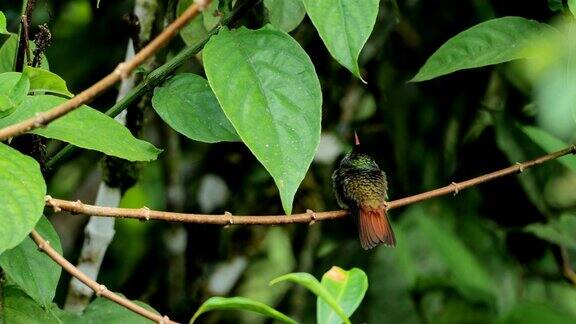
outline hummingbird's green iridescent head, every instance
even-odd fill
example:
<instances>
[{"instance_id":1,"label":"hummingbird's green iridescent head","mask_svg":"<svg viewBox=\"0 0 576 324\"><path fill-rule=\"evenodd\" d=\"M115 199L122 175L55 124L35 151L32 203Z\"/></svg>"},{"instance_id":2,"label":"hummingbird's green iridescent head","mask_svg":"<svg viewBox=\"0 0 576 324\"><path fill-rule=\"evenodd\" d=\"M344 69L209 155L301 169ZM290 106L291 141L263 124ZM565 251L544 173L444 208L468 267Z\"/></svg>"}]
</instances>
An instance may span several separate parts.
<instances>
[{"instance_id":1,"label":"hummingbird's green iridescent head","mask_svg":"<svg viewBox=\"0 0 576 324\"><path fill-rule=\"evenodd\" d=\"M340 168L347 169L362 171L368 171L379 170L378 166L374 159L363 151L359 145L355 145L351 152L347 153L341 161L340 164Z\"/></svg>"},{"instance_id":2,"label":"hummingbird's green iridescent head","mask_svg":"<svg viewBox=\"0 0 576 324\"><path fill-rule=\"evenodd\" d=\"M341 161L340 164L340 168L352 170L363 171L368 171L379 170L378 166L374 159L369 155L364 152L360 145L360 142L356 133L354 131L355 139L355 145L351 152L347 153Z\"/></svg>"}]
</instances>

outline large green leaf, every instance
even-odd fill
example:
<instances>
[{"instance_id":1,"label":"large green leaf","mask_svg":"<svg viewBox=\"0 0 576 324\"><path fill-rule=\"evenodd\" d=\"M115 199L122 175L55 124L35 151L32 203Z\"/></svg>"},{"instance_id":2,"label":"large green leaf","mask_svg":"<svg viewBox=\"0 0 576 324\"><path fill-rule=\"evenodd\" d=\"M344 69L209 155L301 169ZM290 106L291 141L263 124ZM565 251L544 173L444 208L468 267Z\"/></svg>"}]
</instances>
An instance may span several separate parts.
<instances>
[{"instance_id":1,"label":"large green leaf","mask_svg":"<svg viewBox=\"0 0 576 324\"><path fill-rule=\"evenodd\" d=\"M11 283L15 283L37 302L44 307L50 306L54 297L61 271L61 267L48 256L40 250L29 236L17 246L0 254L0 266L4 271L7 277ZM43 237L49 241L50 245L60 253L63 253L58 235L53 228L51 224L45 217L41 217L40 221L36 224L36 229Z\"/></svg>"},{"instance_id":2,"label":"large green leaf","mask_svg":"<svg viewBox=\"0 0 576 324\"><path fill-rule=\"evenodd\" d=\"M2 312L0 312L0 323L19 323L36 324L57 323L61 323L58 315L62 312L54 305L50 305L50 307L44 308L39 304L37 303L24 292L14 285L6 285L1 288L2 297Z\"/></svg>"},{"instance_id":3,"label":"large green leaf","mask_svg":"<svg viewBox=\"0 0 576 324\"><path fill-rule=\"evenodd\" d=\"M279 190L285 212L290 215L295 193L311 162L320 140L321 104L322 101L320 85L311 61L299 44L287 34L268 25L258 30L250 30L243 28L233 31L223 28L216 36L211 38L204 50L204 61L206 73L210 84L226 115L233 125L242 140L270 173L274 179Z\"/></svg>"},{"instance_id":4,"label":"large green leaf","mask_svg":"<svg viewBox=\"0 0 576 324\"><path fill-rule=\"evenodd\" d=\"M234 128L223 112L218 102L207 81L203 78L193 74L185 73L183 74L178 74L166 82L161 86L155 89L154 95L152 99L152 105L161 118L175 130L191 139L210 143L224 141L241 141Z\"/></svg>"},{"instance_id":5,"label":"large green leaf","mask_svg":"<svg viewBox=\"0 0 576 324\"><path fill-rule=\"evenodd\" d=\"M463 69L475 68L509 61L526 57L526 46L542 35L554 31L549 25L519 17L504 17L485 21L458 34L447 41L433 54L429 58L417 74L411 81L415 82L428 80Z\"/></svg>"},{"instance_id":6,"label":"large green leaf","mask_svg":"<svg viewBox=\"0 0 576 324\"><path fill-rule=\"evenodd\" d=\"M37 68L26 66L24 69L24 73L30 81L30 91L35 92L49 92L66 96L71 97L74 95L67 89L66 82L62 78L55 74L45 69Z\"/></svg>"},{"instance_id":7,"label":"large green leaf","mask_svg":"<svg viewBox=\"0 0 576 324\"><path fill-rule=\"evenodd\" d=\"M524 126L520 129L533 141L545 151L551 153L568 147L569 145L565 143L561 140L552 135L547 132L536 127L530 126ZM576 172L576 156L570 155L558 159L558 161L570 169Z\"/></svg>"},{"instance_id":8,"label":"large green leaf","mask_svg":"<svg viewBox=\"0 0 576 324\"><path fill-rule=\"evenodd\" d=\"M337 61L361 79L361 77L357 61L361 50L368 39L374 27L378 12L379 0L365 0L361 1L351 0L303 0L308 14L324 43L331 54Z\"/></svg>"},{"instance_id":9,"label":"large green leaf","mask_svg":"<svg viewBox=\"0 0 576 324\"><path fill-rule=\"evenodd\" d=\"M321 284L336 300L346 314L349 318L360 304L368 288L368 278L362 269L354 268L348 271L342 269L338 267L334 266L322 276ZM325 302L321 298L317 298L317 323L327 323L340 324L342 321L336 312Z\"/></svg>"},{"instance_id":10,"label":"large green leaf","mask_svg":"<svg viewBox=\"0 0 576 324\"><path fill-rule=\"evenodd\" d=\"M533 223L525 227L525 231L529 232L545 240L571 249L576 251L576 215L572 214L563 214L557 219L552 220L546 224Z\"/></svg>"},{"instance_id":11,"label":"large green leaf","mask_svg":"<svg viewBox=\"0 0 576 324\"><path fill-rule=\"evenodd\" d=\"M264 0L264 5L268 12L268 17L271 24L280 29L286 32L290 32L300 24L304 18L306 11L302 0Z\"/></svg>"},{"instance_id":12,"label":"large green leaf","mask_svg":"<svg viewBox=\"0 0 576 324\"><path fill-rule=\"evenodd\" d=\"M284 314L265 304L248 298L240 297L232 297L228 298L222 297L212 297L203 303L195 313L189 323L194 323L199 316L204 313L215 310L241 310L255 312L282 322L289 323L298 323Z\"/></svg>"},{"instance_id":13,"label":"large green leaf","mask_svg":"<svg viewBox=\"0 0 576 324\"><path fill-rule=\"evenodd\" d=\"M20 244L35 226L42 214L44 206L44 198L46 191L46 186L38 164L35 160L30 157L26 156L4 144L0 142L0 250L0 254Z\"/></svg>"},{"instance_id":14,"label":"large green leaf","mask_svg":"<svg viewBox=\"0 0 576 324\"><path fill-rule=\"evenodd\" d=\"M0 13L0 34L9 34L9 33L6 28L7 26L6 18L3 12L1 10Z\"/></svg>"},{"instance_id":15,"label":"large green leaf","mask_svg":"<svg viewBox=\"0 0 576 324\"><path fill-rule=\"evenodd\" d=\"M350 324L350 321L346 313L339 304L335 296L332 295L327 288L326 288L315 278L311 274L307 273L291 273L279 277L271 281L270 286L283 281L288 281L296 283L305 287L312 292L319 298L323 300L326 304L330 306L335 313L339 316L341 321L343 321L348 324Z\"/></svg>"},{"instance_id":16,"label":"large green leaf","mask_svg":"<svg viewBox=\"0 0 576 324\"><path fill-rule=\"evenodd\" d=\"M38 128L30 131L35 134L64 141L83 148L96 150L112 156L118 157L132 161L145 161L154 160L161 151L149 143L136 138L131 134L129 130L112 118L87 106L82 106L52 122L46 128ZM34 116L38 112L46 111L66 101L66 99L48 95L29 96L12 114L0 120L0 128L10 125Z\"/></svg>"}]
</instances>

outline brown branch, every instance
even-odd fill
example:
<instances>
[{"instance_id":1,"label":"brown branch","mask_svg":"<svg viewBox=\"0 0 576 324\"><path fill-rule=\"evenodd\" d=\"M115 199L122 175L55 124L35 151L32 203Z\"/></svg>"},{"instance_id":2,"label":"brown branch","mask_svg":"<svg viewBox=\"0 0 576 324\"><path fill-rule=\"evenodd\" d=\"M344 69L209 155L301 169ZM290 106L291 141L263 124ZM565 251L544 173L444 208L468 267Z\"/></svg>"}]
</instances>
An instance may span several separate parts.
<instances>
[{"instance_id":1,"label":"brown branch","mask_svg":"<svg viewBox=\"0 0 576 324\"><path fill-rule=\"evenodd\" d=\"M321 212L314 212L308 209L306 213L289 215L243 216L235 216L228 212L223 215L190 214L169 212L151 210L145 207L139 209L104 207L84 204L80 201L71 201L52 198L51 196L46 196L46 205L53 207L55 211L65 210L74 213L109 217L132 218L144 220L152 219L178 222L223 225L275 225L299 223L312 223L319 221L341 218L348 215L348 211L344 210ZM453 182L447 186L412 196L388 202L387 210L397 208L436 197L452 193L456 194L462 190L497 178L516 173L520 173L529 168L548 161L553 160L568 154L576 154L576 144L570 147L523 163L518 163L506 168L458 183Z\"/></svg>"},{"instance_id":2,"label":"brown branch","mask_svg":"<svg viewBox=\"0 0 576 324\"><path fill-rule=\"evenodd\" d=\"M39 249L45 253L65 270L73 276L81 281L95 292L97 296L102 296L140 315L157 322L166 324L171 323L178 323L173 321L172 321L166 316L162 316L140 306L128 299L112 292L104 286L93 280L86 275L68 261L53 248L50 246L49 242L42 237L37 231L33 230L30 235L37 245Z\"/></svg>"},{"instance_id":3,"label":"brown branch","mask_svg":"<svg viewBox=\"0 0 576 324\"><path fill-rule=\"evenodd\" d=\"M13 125L0 129L0 141L3 141L36 128L43 127L52 121L68 113L91 100L123 78L127 77L136 67L143 63L175 36L178 32L183 27L204 8L208 6L211 0L196 0L181 16L172 23L159 35L130 60L119 64L115 70L93 85L80 93L71 99L48 111L40 113L35 116Z\"/></svg>"}]
</instances>

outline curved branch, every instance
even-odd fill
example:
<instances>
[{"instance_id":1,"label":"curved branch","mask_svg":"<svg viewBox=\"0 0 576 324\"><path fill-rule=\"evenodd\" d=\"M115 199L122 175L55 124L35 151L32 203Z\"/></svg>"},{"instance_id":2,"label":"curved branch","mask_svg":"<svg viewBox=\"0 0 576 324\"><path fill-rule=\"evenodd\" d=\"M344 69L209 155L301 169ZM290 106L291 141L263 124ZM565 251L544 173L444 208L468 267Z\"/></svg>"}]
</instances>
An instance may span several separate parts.
<instances>
[{"instance_id":1,"label":"curved branch","mask_svg":"<svg viewBox=\"0 0 576 324\"><path fill-rule=\"evenodd\" d=\"M138 209L103 207L84 204L80 201L71 201L52 198L51 196L46 196L46 205L53 207L56 211L65 210L73 213L100 216L141 219L146 220L152 219L178 222L223 225L275 225L299 223L312 223L319 221L341 218L348 215L348 211L343 210L322 212L316 212L309 210L305 213L288 215L246 216L235 216L227 212L222 215L190 214L159 211L151 210L146 207ZM408 205L451 193L457 194L461 190L508 175L522 172L527 169L545 162L570 154L576 154L576 144L559 151L542 156L533 160L515 164L509 167L471 179L457 183L453 182L447 186L415 195L388 202L386 206L388 210Z\"/></svg>"},{"instance_id":2,"label":"curved branch","mask_svg":"<svg viewBox=\"0 0 576 324\"><path fill-rule=\"evenodd\" d=\"M93 280L83 273L68 261L53 248L50 246L49 242L42 237L37 231L33 230L30 234L31 237L38 246L38 248L45 253L66 271L89 287L95 292L97 296L102 296L136 313L152 320L158 323L170 324L178 322L171 321L167 316L162 316L140 306L128 299L112 292L104 286Z\"/></svg>"},{"instance_id":3,"label":"curved branch","mask_svg":"<svg viewBox=\"0 0 576 324\"><path fill-rule=\"evenodd\" d=\"M193 18L202 10L210 4L211 0L196 0L197 2L188 7L184 13L164 30L153 40L130 60L119 64L115 70L93 85L80 93L71 99L45 112L39 113L35 116L18 123L11 125L0 130L0 141L22 134L36 128L43 127L56 119L61 117L93 99L122 79L127 77L136 67L143 63L165 45Z\"/></svg>"}]
</instances>

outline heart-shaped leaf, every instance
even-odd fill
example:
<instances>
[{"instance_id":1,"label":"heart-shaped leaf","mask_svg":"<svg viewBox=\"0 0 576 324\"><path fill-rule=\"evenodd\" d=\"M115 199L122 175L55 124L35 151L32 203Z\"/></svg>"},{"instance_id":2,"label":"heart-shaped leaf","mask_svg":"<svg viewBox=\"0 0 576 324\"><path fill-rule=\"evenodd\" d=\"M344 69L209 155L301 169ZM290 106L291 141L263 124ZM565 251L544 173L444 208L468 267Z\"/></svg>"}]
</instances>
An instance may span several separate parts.
<instances>
[{"instance_id":1,"label":"heart-shaped leaf","mask_svg":"<svg viewBox=\"0 0 576 324\"><path fill-rule=\"evenodd\" d=\"M153 107L162 119L175 130L191 139L211 143L223 141L241 141L234 128L222 110L207 81L203 78L193 74L185 73L183 74L178 74L166 82L161 86L156 88L152 100Z\"/></svg>"},{"instance_id":2,"label":"heart-shaped leaf","mask_svg":"<svg viewBox=\"0 0 576 324\"><path fill-rule=\"evenodd\" d=\"M342 65L352 72L357 77L362 79L360 73L357 61L361 50L368 39L375 25L380 0L364 0L360 1L354 0L303 0L308 14L323 41L331 55Z\"/></svg>"},{"instance_id":3,"label":"heart-shaped leaf","mask_svg":"<svg viewBox=\"0 0 576 324\"><path fill-rule=\"evenodd\" d=\"M290 215L295 193L311 162L320 140L321 102L320 84L310 59L298 43L287 34L268 25L258 30L250 30L243 28L232 31L224 28L215 36L210 39L204 50L204 64L208 80L224 112L233 125L242 140L273 177L279 190L285 212Z\"/></svg>"},{"instance_id":4,"label":"heart-shaped leaf","mask_svg":"<svg viewBox=\"0 0 576 324\"><path fill-rule=\"evenodd\" d=\"M554 32L553 28L545 24L519 17L503 17L486 21L470 28L453 37L443 44L435 53L431 55L415 77L410 81L415 82L428 80L460 70L473 68L505 62L526 57L526 46L546 33Z\"/></svg>"},{"instance_id":5,"label":"heart-shaped leaf","mask_svg":"<svg viewBox=\"0 0 576 324\"><path fill-rule=\"evenodd\" d=\"M267 8L269 21L274 26L286 32L289 32L296 28L302 21L306 13L302 0L264 0L264 6Z\"/></svg>"},{"instance_id":6,"label":"heart-shaped leaf","mask_svg":"<svg viewBox=\"0 0 576 324\"><path fill-rule=\"evenodd\" d=\"M368 279L366 275L361 269L355 268L347 271L335 266L322 276L321 284L336 300L347 316L350 317L360 304L368 288ZM343 321L334 310L325 302L321 298L317 298L317 323L328 323L339 324Z\"/></svg>"}]
</instances>

